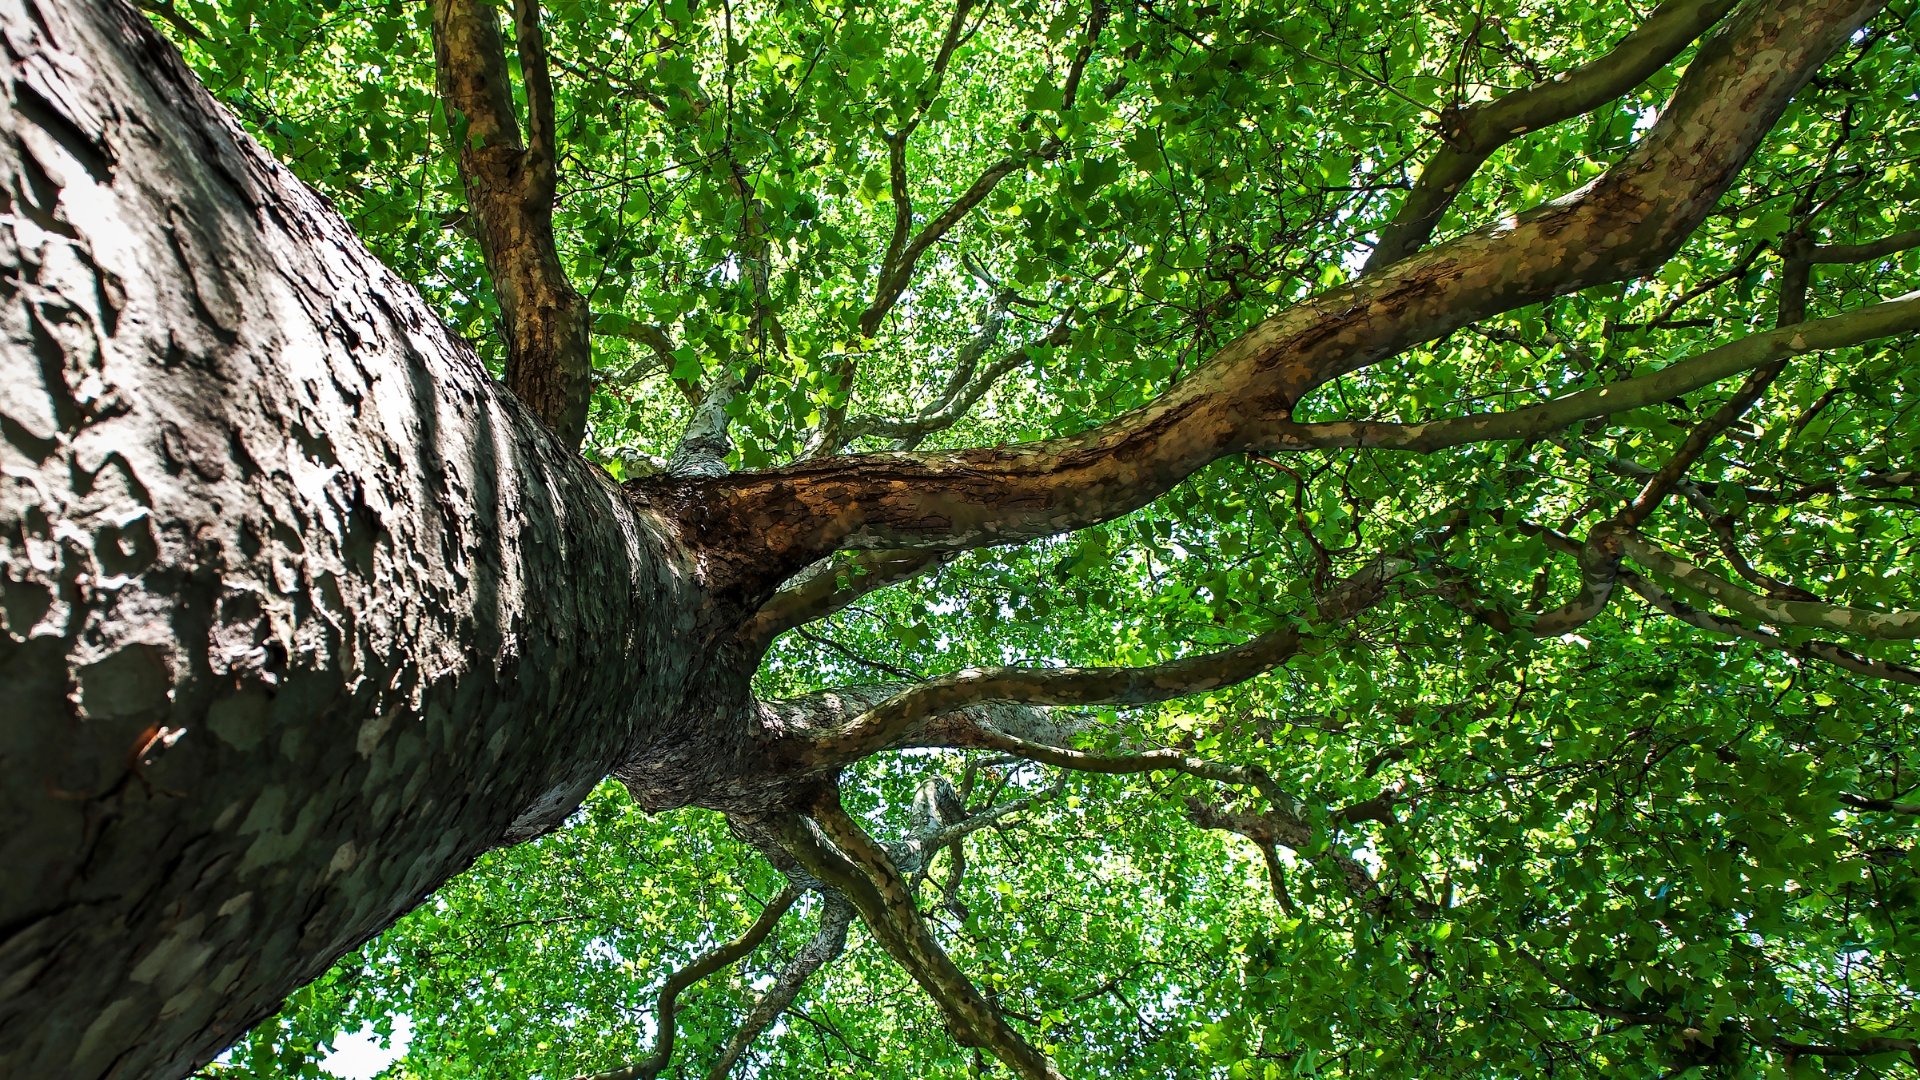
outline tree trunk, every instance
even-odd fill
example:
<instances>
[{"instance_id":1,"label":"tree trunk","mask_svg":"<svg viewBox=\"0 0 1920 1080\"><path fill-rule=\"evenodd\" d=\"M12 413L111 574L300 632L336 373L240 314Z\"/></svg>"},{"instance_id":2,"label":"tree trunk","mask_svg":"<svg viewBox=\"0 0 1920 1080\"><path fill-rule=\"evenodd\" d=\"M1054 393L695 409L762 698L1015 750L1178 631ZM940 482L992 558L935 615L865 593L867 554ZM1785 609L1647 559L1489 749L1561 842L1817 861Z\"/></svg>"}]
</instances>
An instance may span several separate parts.
<instances>
[{"instance_id":1,"label":"tree trunk","mask_svg":"<svg viewBox=\"0 0 1920 1080\"><path fill-rule=\"evenodd\" d=\"M339 216L238 130L143 18L121 2L0 1L10 100L0 164L0 702L0 1076L176 1078L213 1056L300 986L503 838L525 838L557 824L593 785L678 713L698 655L740 620L702 597L697 564L665 519L560 445L354 236Z\"/></svg>"}]
</instances>

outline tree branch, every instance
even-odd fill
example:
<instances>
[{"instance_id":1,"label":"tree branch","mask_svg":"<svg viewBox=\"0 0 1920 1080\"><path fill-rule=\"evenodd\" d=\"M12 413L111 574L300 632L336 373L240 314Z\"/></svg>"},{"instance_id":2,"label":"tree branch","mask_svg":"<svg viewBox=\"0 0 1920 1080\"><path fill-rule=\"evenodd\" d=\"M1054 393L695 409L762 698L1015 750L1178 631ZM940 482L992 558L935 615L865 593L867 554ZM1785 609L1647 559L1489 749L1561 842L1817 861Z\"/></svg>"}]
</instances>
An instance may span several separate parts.
<instances>
[{"instance_id":1,"label":"tree branch","mask_svg":"<svg viewBox=\"0 0 1920 1080\"><path fill-rule=\"evenodd\" d=\"M1875 260L1920 245L1920 230L1914 230L1873 241L1849 245L1815 245L1798 231L1782 242L1784 258L1779 287L1778 325L1783 326L1804 322L1807 297L1816 265L1851 264Z\"/></svg>"},{"instance_id":2,"label":"tree branch","mask_svg":"<svg viewBox=\"0 0 1920 1080\"><path fill-rule=\"evenodd\" d=\"M144 13L161 18L183 37L195 41L205 43L212 39L196 25L184 17L169 0L138 0L138 6Z\"/></svg>"},{"instance_id":3,"label":"tree branch","mask_svg":"<svg viewBox=\"0 0 1920 1080\"><path fill-rule=\"evenodd\" d=\"M1429 452L1472 443L1537 438L1584 420L1649 407L1701 389L1739 373L1805 353L1847 347L1880 338L1920 330L1920 291L1832 317L1751 335L1677 362L1654 373L1572 393L1536 406L1416 424L1350 421L1278 425L1281 433L1269 450L1294 450L1361 447Z\"/></svg>"},{"instance_id":4,"label":"tree branch","mask_svg":"<svg viewBox=\"0 0 1920 1080\"><path fill-rule=\"evenodd\" d=\"M1703 629L1741 638L1790 655L1830 663L1856 673L1891 681L1920 685L1920 670L1868 658L1829 642L1792 643L1763 628L1753 628L1732 619L1701 610L1675 598L1639 574L1619 567L1616 577L1657 610ZM1564 553L1578 553L1581 549L1577 542L1549 528L1522 520L1514 523L1520 531L1540 538L1551 547Z\"/></svg>"},{"instance_id":5,"label":"tree branch","mask_svg":"<svg viewBox=\"0 0 1920 1080\"><path fill-rule=\"evenodd\" d=\"M922 859L930 859L934 851L960 844L966 837L983 828L994 826L1006 818L1026 810L1045 798L1057 796L1063 789L1064 776L1061 781L1046 791L1035 795L1023 796L973 814L915 840Z\"/></svg>"},{"instance_id":6,"label":"tree branch","mask_svg":"<svg viewBox=\"0 0 1920 1080\"><path fill-rule=\"evenodd\" d=\"M1826 1058L1852 1058L1873 1056L1890 1053L1904 1053L1916 1068L1920 1068L1920 1042L1912 1039L1888 1037L1869 1037L1858 1040L1855 1045L1846 1047L1799 1043L1777 1038L1770 1045L1790 1058L1797 1056L1810 1056Z\"/></svg>"},{"instance_id":7,"label":"tree branch","mask_svg":"<svg viewBox=\"0 0 1920 1080\"><path fill-rule=\"evenodd\" d=\"M1812 248L1807 254L1808 261L1815 264L1855 264L1875 260L1920 246L1920 228L1886 237L1878 240L1854 244L1819 245Z\"/></svg>"},{"instance_id":8,"label":"tree branch","mask_svg":"<svg viewBox=\"0 0 1920 1080\"><path fill-rule=\"evenodd\" d=\"M1843 793L1838 797L1842 803L1855 809L1876 812L1885 812L1906 815L1920 815L1920 804L1915 804L1881 799L1867 798Z\"/></svg>"},{"instance_id":9,"label":"tree branch","mask_svg":"<svg viewBox=\"0 0 1920 1080\"><path fill-rule=\"evenodd\" d=\"M1620 580L1657 610L1703 629L1744 639L1793 656L1826 662L1861 675L1909 685L1920 685L1920 671L1910 667L1867 658L1830 642L1791 643L1764 629L1749 627L1737 621L1698 609L1675 598L1640 575L1622 569Z\"/></svg>"},{"instance_id":10,"label":"tree branch","mask_svg":"<svg viewBox=\"0 0 1920 1080\"><path fill-rule=\"evenodd\" d=\"M1622 553L1647 568L1672 579L1742 615L1780 625L1836 630L1876 640L1909 640L1920 638L1920 609L1888 612L1809 601L1779 600L1744 590L1703 568L1676 557L1637 534L1621 534Z\"/></svg>"},{"instance_id":11,"label":"tree branch","mask_svg":"<svg viewBox=\"0 0 1920 1080\"><path fill-rule=\"evenodd\" d=\"M1393 264L1423 246L1467 180L1497 149L1519 136L1587 112L1623 94L1661 69L1735 6L1735 0L1668 0L1602 57L1536 85L1487 102L1449 110L1440 117L1442 145L1422 171L1392 222L1380 230L1380 239L1362 271L1369 274Z\"/></svg>"},{"instance_id":12,"label":"tree branch","mask_svg":"<svg viewBox=\"0 0 1920 1080\"><path fill-rule=\"evenodd\" d=\"M734 449L728 432L732 419L729 407L738 395L751 389L763 370L753 363L743 373L724 367L715 374L698 401L669 459L668 474L678 478L725 477L730 473L723 459Z\"/></svg>"},{"instance_id":13,"label":"tree branch","mask_svg":"<svg viewBox=\"0 0 1920 1080\"><path fill-rule=\"evenodd\" d=\"M990 345L989 335L998 337L1000 322L992 321L969 344L957 360L955 376L968 375L956 385L950 384L946 392L910 420L896 420L875 415L864 415L849 421L846 427L846 442L870 434L896 440L896 449L910 449L926 436L950 427L969 412L1003 375L1030 362L1035 348L1063 346L1070 338L1074 311L1070 310L1058 319L1048 334L1008 352L974 373L979 354L972 352L977 344L981 353Z\"/></svg>"},{"instance_id":14,"label":"tree branch","mask_svg":"<svg viewBox=\"0 0 1920 1080\"><path fill-rule=\"evenodd\" d=\"M912 114L896 132L886 137L888 148L890 189L895 211L894 227L881 264L880 276L884 279L904 257L913 222L912 201L906 165L906 152L908 140L924 118L927 109L937 97L953 53L963 37L966 22L977 0L958 0L932 67L926 94ZM867 335L872 336L873 330L867 329Z\"/></svg>"},{"instance_id":15,"label":"tree branch","mask_svg":"<svg viewBox=\"0 0 1920 1080\"><path fill-rule=\"evenodd\" d=\"M471 209L479 222L478 239L500 309L507 352L505 384L572 449L583 439L591 393L591 311L565 276L554 239L552 216L557 182L553 105L536 0L514 0L515 28L530 112L531 145L522 142L496 8L485 0L433 0L432 21L437 87L457 142L459 170Z\"/></svg>"},{"instance_id":16,"label":"tree branch","mask_svg":"<svg viewBox=\"0 0 1920 1080\"><path fill-rule=\"evenodd\" d=\"M606 313L594 313L591 332L596 336L608 336L622 338L645 346L651 354L652 362L636 362L626 371L608 380L611 384L624 388L633 386L655 372L667 373L674 385L689 402L697 406L702 398L702 391L695 381L671 377L677 362L673 354L672 342L665 329L657 324L636 322L621 315Z\"/></svg>"},{"instance_id":17,"label":"tree branch","mask_svg":"<svg viewBox=\"0 0 1920 1080\"><path fill-rule=\"evenodd\" d=\"M1613 521L1623 528L1634 529L1644 523L1712 442L1751 407L1784 369L1787 361L1783 359L1768 362L1752 371L1732 397L1710 416L1693 425L1682 444L1645 483L1629 504L1613 517Z\"/></svg>"},{"instance_id":18,"label":"tree branch","mask_svg":"<svg viewBox=\"0 0 1920 1080\"><path fill-rule=\"evenodd\" d=\"M724 1080L742 1055L759 1035L790 1007L807 979L823 967L832 964L844 951L849 925L855 913L853 906L838 893L825 892L819 928L761 997L729 1038L707 1074L708 1080Z\"/></svg>"},{"instance_id":19,"label":"tree branch","mask_svg":"<svg viewBox=\"0 0 1920 1080\"><path fill-rule=\"evenodd\" d=\"M1270 809L1262 814L1225 812L1204 803L1189 803L1196 824L1206 828L1227 829L1248 837L1270 854L1273 843L1304 852L1312 849L1313 828L1301 817L1306 808L1302 801L1280 790L1262 769L1209 761L1172 749L1122 754L1094 754L1020 738L982 725L976 736L976 744L1062 769L1111 775L1168 770L1223 784L1253 788L1268 802ZM1350 857L1335 852L1330 855L1339 876L1359 898L1378 894L1379 889L1371 874ZM1378 817L1379 809L1363 806L1329 814L1328 823L1335 828L1358 819ZM1276 899L1285 907L1291 905L1276 863L1270 868Z\"/></svg>"},{"instance_id":20,"label":"tree branch","mask_svg":"<svg viewBox=\"0 0 1920 1080\"><path fill-rule=\"evenodd\" d=\"M550 200L557 189L557 146L554 98L542 27L538 0L512 0L517 55L528 109L528 145L539 182Z\"/></svg>"},{"instance_id":21,"label":"tree branch","mask_svg":"<svg viewBox=\"0 0 1920 1080\"><path fill-rule=\"evenodd\" d=\"M1039 149L1003 158L983 171L974 182L941 213L926 223L884 266L873 300L859 318L860 329L867 338L875 335L882 319L890 312L910 282L919 258L988 196L1001 180L1021 168L1034 156L1049 161L1063 149L1059 138L1049 138ZM1107 18L1107 4L1095 2L1088 26L1088 39L1071 68L1063 95L1063 108L1070 108L1069 87L1075 89ZM1125 83L1118 83L1105 94L1110 99ZM897 211L895 240L900 239Z\"/></svg>"},{"instance_id":22,"label":"tree branch","mask_svg":"<svg viewBox=\"0 0 1920 1080\"><path fill-rule=\"evenodd\" d=\"M1228 649L1141 668L1001 668L967 669L909 687L863 712L837 730L820 735L792 752L802 764L818 768L859 760L908 738L930 718L992 701L1034 705L1146 704L1236 684L1268 671L1295 655L1307 639L1297 627L1285 626ZM1381 557L1317 599L1318 617L1328 624L1344 623L1384 597L1387 584L1412 565L1404 559Z\"/></svg>"},{"instance_id":23,"label":"tree branch","mask_svg":"<svg viewBox=\"0 0 1920 1080\"><path fill-rule=\"evenodd\" d=\"M1309 824L1296 815L1277 807L1261 812L1233 811L1196 799L1188 799L1189 818L1201 828L1233 832L1250 840L1264 851L1271 853L1276 844L1304 855L1313 850L1313 830ZM1333 875L1355 899L1365 904L1376 904L1384 898L1383 890L1370 872L1350 855L1329 845L1315 861L1331 862ZM1291 902L1286 895L1276 856L1268 869L1276 898L1286 906Z\"/></svg>"},{"instance_id":24,"label":"tree branch","mask_svg":"<svg viewBox=\"0 0 1920 1080\"><path fill-rule=\"evenodd\" d=\"M735 158L730 140L708 155L720 183L740 202L742 242L734 246L743 270L743 276L754 294L747 352L752 353L770 344L780 353L786 352L786 337L769 299L768 234L760 204L745 167ZM739 372L724 367L703 387L688 394L696 405L669 459L668 477L721 477L729 473L724 458L734 449L728 433L732 418L727 408L738 395L750 389L764 371L760 364L750 361ZM713 102L696 81L673 86L696 120L712 108ZM670 108L665 99L649 96L649 103L664 113ZM678 34L686 36L685 22L675 21L667 16Z\"/></svg>"},{"instance_id":25,"label":"tree branch","mask_svg":"<svg viewBox=\"0 0 1920 1080\"><path fill-rule=\"evenodd\" d=\"M1573 598L1561 605L1536 615L1528 629L1535 637L1554 637L1570 632L1596 617L1606 608L1619 577L1621 549L1616 533L1602 526L1593 531L1577 553L1582 580L1580 588Z\"/></svg>"},{"instance_id":26,"label":"tree branch","mask_svg":"<svg viewBox=\"0 0 1920 1080\"><path fill-rule=\"evenodd\" d=\"M874 591L902 582L945 564L951 555L921 550L887 550L860 552L838 560L825 561L791 581L762 606L740 631L736 639L755 663L775 637L784 632L831 615Z\"/></svg>"},{"instance_id":27,"label":"tree branch","mask_svg":"<svg viewBox=\"0 0 1920 1080\"><path fill-rule=\"evenodd\" d=\"M676 1034L675 1013L679 994L698 981L740 960L759 946L799 896L799 889L789 886L771 901L748 930L732 941L703 955L687 966L672 973L661 990L656 1019L657 1031L655 1048L648 1056L621 1068L583 1077L575 1080L653 1080L670 1062Z\"/></svg>"},{"instance_id":28,"label":"tree branch","mask_svg":"<svg viewBox=\"0 0 1920 1080\"><path fill-rule=\"evenodd\" d=\"M828 787L811 806L812 821L818 823L818 834L807 818L792 813L769 820L788 850L807 870L847 896L883 948L927 991L941 1010L952 1035L963 1045L983 1047L1028 1080L1062 1080L1049 1060L1017 1034L932 938L917 910L907 884L882 847L871 839L840 807L837 790Z\"/></svg>"}]
</instances>

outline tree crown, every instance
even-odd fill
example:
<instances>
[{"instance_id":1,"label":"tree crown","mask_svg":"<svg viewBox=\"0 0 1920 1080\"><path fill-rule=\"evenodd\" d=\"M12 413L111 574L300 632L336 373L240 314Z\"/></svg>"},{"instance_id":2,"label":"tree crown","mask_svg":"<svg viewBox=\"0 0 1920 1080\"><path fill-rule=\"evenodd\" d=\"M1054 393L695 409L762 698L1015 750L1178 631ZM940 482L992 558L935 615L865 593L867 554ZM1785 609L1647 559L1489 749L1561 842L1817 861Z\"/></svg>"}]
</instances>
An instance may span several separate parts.
<instances>
[{"instance_id":1,"label":"tree crown","mask_svg":"<svg viewBox=\"0 0 1920 1080\"><path fill-rule=\"evenodd\" d=\"M847 819L887 844L933 934L1011 1026L1069 1075L1646 1076L1877 1074L1916 1050L1912 763L1915 379L1920 191L1911 8L1888 7L1847 38L1678 236L1628 241L1619 272L1427 314L1368 357L1286 384L1284 425L1039 539L895 565L847 551L825 565L835 597L772 641L753 687L768 702L849 686L1060 706L1067 738L865 754L839 781ZM591 314L592 392L582 451L621 481L810 467L850 453L1016 447L1114 429L1217 373L1275 318L1379 300L1369 283L1411 274L1598 192L1688 104L1683 74L1743 25L1729 3L1410 3L588 3L553 0L542 13L557 257ZM708 809L647 815L610 783L559 833L494 855L304 992L212 1070L219 1075L309 1075L335 1029L412 1018L404 1076L572 1076L632 1059L674 1029L673 1068L704 1073L786 971L846 922L829 887L809 890L740 965L660 1003L673 974L749 930L789 882ZM434 65L436 3L145 2L217 96L503 371L515 347L460 157L508 138L444 101ZM967 1075L987 1059L859 929L744 1054L764 1075ZM1266 677L1183 675L1174 692L1059 687L1058 668L1133 668L1203 658L1246 644ZM503 66L535 154L541 129L522 1L503 31ZM920 851L950 821L925 809L945 782L978 832ZM1021 691L971 694L961 670L1009 667Z\"/></svg>"}]
</instances>

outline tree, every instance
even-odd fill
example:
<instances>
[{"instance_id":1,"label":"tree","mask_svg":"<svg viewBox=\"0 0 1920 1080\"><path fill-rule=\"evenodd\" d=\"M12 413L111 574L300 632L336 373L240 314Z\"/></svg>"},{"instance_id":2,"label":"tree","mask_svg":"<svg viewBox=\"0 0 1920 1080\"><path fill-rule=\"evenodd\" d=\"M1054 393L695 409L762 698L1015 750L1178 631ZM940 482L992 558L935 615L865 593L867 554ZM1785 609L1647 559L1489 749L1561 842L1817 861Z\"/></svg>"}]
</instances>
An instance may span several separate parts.
<instances>
[{"instance_id":1,"label":"tree","mask_svg":"<svg viewBox=\"0 0 1920 1080\"><path fill-rule=\"evenodd\" d=\"M1031 1077L1116 1067L1109 997L1195 1017L1197 1045L1229 1069L1442 1072L1871 1069L1914 1049L1907 725L1912 706L1910 337L1916 329L1908 16L1871 0L1674 0L1657 8L1027 4L912 8L538 3L318 6L272 0L145 5L192 62L119 1L0 3L10 74L0 537L7 883L0 899L0 1061L19 1074L175 1077L202 1063L485 851L553 831L607 775L686 836L742 866L710 945L661 982L654 1044L620 1074L655 1075L673 1060L677 1000L702 1001L698 1067L725 1074L800 998L841 956L852 924L923 992L940 1019L915 1067L961 1052ZM1006 957L966 868L969 838L1073 817L1072 800L1141 814L1106 839L1168 848L1158 826L1189 819L1158 897L1201 891L1218 921L1173 926L1190 973L1154 983L1136 972L1174 959L1079 924L1084 940L1140 962L1088 986L1041 977L1062 922ZM777 938L786 958L757 994L715 1004L701 980ZM994 882L1044 908L1043 872L1094 873L1054 849ZM1215 887L1248 851L1269 878L1267 901ZM1175 1068L1189 1065L1143 1014L1132 1040ZM584 820L651 835L604 796ZM289 1048L263 1027L238 1069ZM797 907L816 924L804 947L778 926ZM568 850L571 830L494 860Z\"/></svg>"}]
</instances>

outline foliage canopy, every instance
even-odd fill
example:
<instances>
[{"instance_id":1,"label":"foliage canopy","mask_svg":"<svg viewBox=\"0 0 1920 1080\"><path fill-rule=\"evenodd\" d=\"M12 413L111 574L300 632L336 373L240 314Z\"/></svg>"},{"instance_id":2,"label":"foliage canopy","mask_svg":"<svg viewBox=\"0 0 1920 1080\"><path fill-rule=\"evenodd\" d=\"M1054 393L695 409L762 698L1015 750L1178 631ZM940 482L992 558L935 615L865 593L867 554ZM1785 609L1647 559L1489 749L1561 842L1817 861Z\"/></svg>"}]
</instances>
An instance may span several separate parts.
<instances>
[{"instance_id":1,"label":"foliage canopy","mask_svg":"<svg viewBox=\"0 0 1920 1080\"><path fill-rule=\"evenodd\" d=\"M1079 715L1081 747L1112 752L1160 747L1263 771L1299 799L1297 835L1247 828L1255 793L1177 770L1110 776L949 749L879 754L844 778L848 810L883 840L909 836L916 792L943 776L974 809L1031 801L931 862L919 904L960 966L1068 1076L1868 1076L1920 1064L1920 923L1915 920L1913 630L1806 625L1778 606L1814 602L1889 613L1912 606L1919 347L1909 332L1800 356L1719 428L1702 428L1736 393L1731 379L1531 436L1424 451L1344 446L1220 460L1137 513L1069 536L968 554L780 638L756 679L764 699L995 664L1144 665L1315 622L1316 597L1381 552L1414 552L1411 582L1265 677L1151 707ZM1074 433L1144 404L1268 314L1354 279L1434 155L1469 144L1459 118L1604 57L1636 25L1711 5L1432 0L905 3L552 1L544 13L560 143L558 238L568 274L596 313L588 455L620 479L654 473L674 451L698 386L734 378L731 466L752 469L845 449L996 445ZM786 882L710 810L645 815L611 782L559 833L495 854L306 990L211 1069L218 1076L312 1076L335 1031L409 1015L415 1035L398 1077L567 1077L639 1058L657 1035L658 992L670 973L748 928ZM1891 5L1824 67L1684 249L1650 277L1574 293L1480 322L1315 390L1293 417L1415 424L1528 406L1653 372L1784 322L1782 297L1804 286L1807 319L1855 311L1920 286L1920 139L1912 6ZM497 364L505 348L435 82L429 4L292 0L148 1L210 89ZM817 973L738 1067L759 1076L965 1076L987 1066L857 924L843 956ZM1692 56L1689 46L1634 87L1493 148L1434 224L1441 238L1581 189L1646 131ZM672 1071L703 1076L735 1028L828 916L809 893L746 960L682 993ZM1635 588L1565 635L1527 632L1582 582L1575 538L1622 509L1697 429L1709 434L1676 493L1643 523ZM1703 572L1769 600L1768 608L1715 589Z\"/></svg>"}]
</instances>

